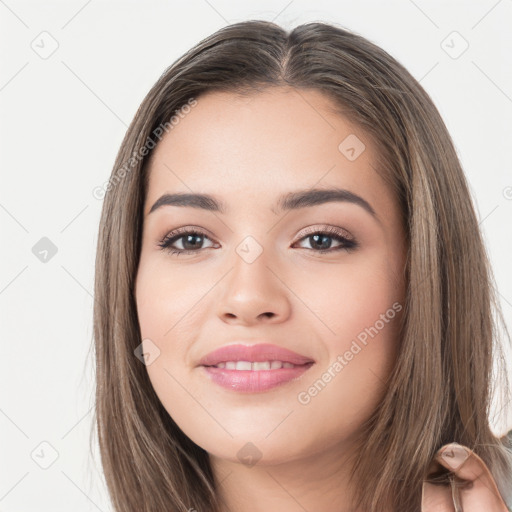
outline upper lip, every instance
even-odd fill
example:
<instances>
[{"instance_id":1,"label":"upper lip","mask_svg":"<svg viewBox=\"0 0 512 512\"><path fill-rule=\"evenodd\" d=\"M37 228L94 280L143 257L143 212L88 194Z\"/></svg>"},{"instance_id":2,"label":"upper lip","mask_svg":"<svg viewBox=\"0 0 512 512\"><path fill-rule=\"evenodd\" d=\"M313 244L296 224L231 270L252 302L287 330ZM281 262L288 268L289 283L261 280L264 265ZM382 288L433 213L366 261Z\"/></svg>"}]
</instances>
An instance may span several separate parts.
<instances>
[{"instance_id":1,"label":"upper lip","mask_svg":"<svg viewBox=\"0 0 512 512\"><path fill-rule=\"evenodd\" d=\"M214 366L221 362L234 361L245 361L254 362L275 361L288 362L297 365L301 365L315 362L311 358L273 344L263 343L251 345L235 344L226 345L209 353L200 360L199 366Z\"/></svg>"}]
</instances>

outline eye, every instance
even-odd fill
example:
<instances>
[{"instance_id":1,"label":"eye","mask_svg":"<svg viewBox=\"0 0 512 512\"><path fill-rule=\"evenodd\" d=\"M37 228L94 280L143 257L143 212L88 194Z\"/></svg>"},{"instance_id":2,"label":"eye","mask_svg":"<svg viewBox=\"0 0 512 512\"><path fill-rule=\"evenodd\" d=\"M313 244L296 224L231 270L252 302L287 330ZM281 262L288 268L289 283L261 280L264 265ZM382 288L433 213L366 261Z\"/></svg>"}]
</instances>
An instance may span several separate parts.
<instances>
[{"instance_id":1,"label":"eye","mask_svg":"<svg viewBox=\"0 0 512 512\"><path fill-rule=\"evenodd\" d=\"M172 254L180 255L181 254L190 254L196 252L204 248L200 247L204 239L211 240L205 233L197 229L183 228L179 228L166 235L157 245L162 248L160 249L169 251ZM179 241L184 248L173 248L173 245Z\"/></svg>"},{"instance_id":2,"label":"eye","mask_svg":"<svg viewBox=\"0 0 512 512\"><path fill-rule=\"evenodd\" d=\"M356 249L359 245L353 237L343 230L331 226L327 226L323 228L307 228L302 234L303 236L298 241L309 241L311 248L305 247L305 248L312 251L322 253L339 251L340 250L350 251ZM333 238L340 244L335 247L331 247Z\"/></svg>"},{"instance_id":3,"label":"eye","mask_svg":"<svg viewBox=\"0 0 512 512\"><path fill-rule=\"evenodd\" d=\"M310 241L312 247L302 247L313 252L324 253L333 252L342 250L349 251L356 249L359 245L354 238L346 232L334 227L329 226L321 229L317 228L307 228L300 239L295 244L302 241ZM211 240L207 234L200 230L195 228L185 227L173 231L167 234L157 245L162 249L176 255L197 253L204 249L212 248L213 244L208 247L201 247L205 240ZM331 248L332 240L337 241L339 245ZM178 242L183 247L177 247L173 246Z\"/></svg>"}]
</instances>

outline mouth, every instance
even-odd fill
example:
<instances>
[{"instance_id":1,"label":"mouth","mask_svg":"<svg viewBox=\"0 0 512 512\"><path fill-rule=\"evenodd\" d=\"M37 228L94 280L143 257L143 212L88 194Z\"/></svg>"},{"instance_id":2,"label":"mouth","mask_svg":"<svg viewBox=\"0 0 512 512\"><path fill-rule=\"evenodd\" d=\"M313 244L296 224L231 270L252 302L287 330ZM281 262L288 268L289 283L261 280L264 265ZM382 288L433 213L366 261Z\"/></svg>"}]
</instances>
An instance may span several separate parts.
<instances>
[{"instance_id":1,"label":"mouth","mask_svg":"<svg viewBox=\"0 0 512 512\"><path fill-rule=\"evenodd\" d=\"M301 367L309 367L315 363L311 361L303 364L295 364L285 361L276 360L268 361L246 361L241 360L237 361L232 361L220 362L215 365L201 365L207 368L216 368L237 371L251 371L255 372L266 371L273 371L285 368L291 369Z\"/></svg>"},{"instance_id":2,"label":"mouth","mask_svg":"<svg viewBox=\"0 0 512 512\"><path fill-rule=\"evenodd\" d=\"M199 366L225 368L229 370L252 371L263 371L276 370L284 368L292 368L296 366L301 366L316 362L311 358L277 345L265 343L246 345L238 343L223 346L208 354L199 361Z\"/></svg>"},{"instance_id":3,"label":"mouth","mask_svg":"<svg viewBox=\"0 0 512 512\"><path fill-rule=\"evenodd\" d=\"M297 380L314 365L315 361L311 358L276 345L268 344L247 345L237 344L222 347L204 357L198 365L211 382L231 391L250 393L260 393Z\"/></svg>"}]
</instances>

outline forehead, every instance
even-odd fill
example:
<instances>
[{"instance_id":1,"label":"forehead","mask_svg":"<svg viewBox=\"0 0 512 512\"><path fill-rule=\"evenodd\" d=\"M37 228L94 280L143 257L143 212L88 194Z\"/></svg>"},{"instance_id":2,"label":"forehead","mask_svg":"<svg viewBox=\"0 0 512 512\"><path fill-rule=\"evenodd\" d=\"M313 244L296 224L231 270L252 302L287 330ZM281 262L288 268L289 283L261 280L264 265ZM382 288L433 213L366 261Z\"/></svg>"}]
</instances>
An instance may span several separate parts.
<instances>
[{"instance_id":1,"label":"forehead","mask_svg":"<svg viewBox=\"0 0 512 512\"><path fill-rule=\"evenodd\" d=\"M335 105L321 91L274 87L246 96L225 92L209 92L197 98L197 104L179 116L179 120L163 137L153 151L149 167L149 185L145 214L162 192L204 192L228 198L230 202L243 201L252 197L261 203L271 202L272 198L294 189L320 187L342 187L364 196L369 201L382 202L386 193L385 185L375 170L377 161L374 145L365 132L335 111Z\"/></svg>"}]
</instances>

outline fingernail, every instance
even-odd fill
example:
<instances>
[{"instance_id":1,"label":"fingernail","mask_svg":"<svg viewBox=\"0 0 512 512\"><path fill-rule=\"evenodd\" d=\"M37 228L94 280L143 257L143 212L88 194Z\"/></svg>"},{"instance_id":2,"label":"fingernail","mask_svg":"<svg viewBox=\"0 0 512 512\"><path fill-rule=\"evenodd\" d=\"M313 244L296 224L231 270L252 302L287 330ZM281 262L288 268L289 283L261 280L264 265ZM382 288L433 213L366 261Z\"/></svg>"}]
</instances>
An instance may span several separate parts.
<instances>
[{"instance_id":1,"label":"fingernail","mask_svg":"<svg viewBox=\"0 0 512 512\"><path fill-rule=\"evenodd\" d=\"M453 470L457 470L466 460L469 456L468 450L461 445L457 443L451 443L442 449L440 456Z\"/></svg>"}]
</instances>

